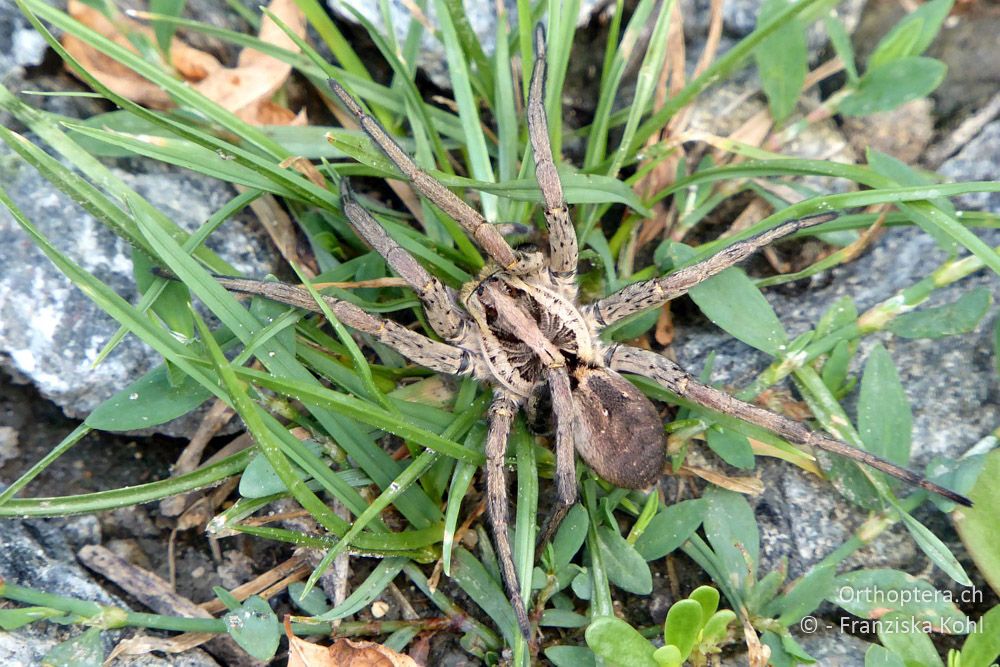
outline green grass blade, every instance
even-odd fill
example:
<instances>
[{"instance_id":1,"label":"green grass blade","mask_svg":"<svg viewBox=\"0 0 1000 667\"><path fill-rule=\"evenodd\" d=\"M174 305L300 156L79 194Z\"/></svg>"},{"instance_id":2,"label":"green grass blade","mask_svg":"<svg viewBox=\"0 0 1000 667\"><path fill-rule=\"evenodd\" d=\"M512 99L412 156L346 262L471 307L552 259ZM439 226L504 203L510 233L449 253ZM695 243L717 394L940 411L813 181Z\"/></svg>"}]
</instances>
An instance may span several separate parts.
<instances>
[{"instance_id":1,"label":"green grass blade","mask_svg":"<svg viewBox=\"0 0 1000 667\"><path fill-rule=\"evenodd\" d=\"M520 632L510 603L500 584L474 556L464 548L460 547L454 550L454 559L452 565L452 578L473 601L491 618L503 634L508 644L513 646Z\"/></svg>"},{"instance_id":2,"label":"green grass blade","mask_svg":"<svg viewBox=\"0 0 1000 667\"><path fill-rule=\"evenodd\" d=\"M0 508L9 501L50 465L93 430L85 424L81 424L69 434L38 461L8 486L0 494Z\"/></svg>"},{"instance_id":3,"label":"green grass blade","mask_svg":"<svg viewBox=\"0 0 1000 667\"><path fill-rule=\"evenodd\" d=\"M280 378L266 373L249 369L237 369L237 374L253 383L310 404L318 405L330 410L336 410L360 422L365 423L453 458L475 465L481 465L484 460L481 454L469 450L452 440L414 426L407 420L351 396L344 395L313 383L306 384L296 380ZM383 486L388 487L392 480Z\"/></svg>"},{"instance_id":4,"label":"green grass blade","mask_svg":"<svg viewBox=\"0 0 1000 667\"><path fill-rule=\"evenodd\" d=\"M483 182L493 182L495 178L479 116L476 101L470 86L468 66L461 49L458 36L444 0L435 0L435 4L448 62L453 91L464 131L469 168L473 177ZM495 197L484 194L481 199L483 216L489 221L495 222L497 218L497 202Z\"/></svg>"},{"instance_id":5,"label":"green grass blade","mask_svg":"<svg viewBox=\"0 0 1000 667\"><path fill-rule=\"evenodd\" d=\"M614 153L611 165L607 173L611 176L616 176L627 156L641 118L645 110L651 103L661 71L665 65L665 54L668 42L667 35L670 25L670 20L674 4L673 0L663 0L654 25L648 48L645 54L638 74L635 92L618 149Z\"/></svg>"},{"instance_id":6,"label":"green grass blade","mask_svg":"<svg viewBox=\"0 0 1000 667\"><path fill-rule=\"evenodd\" d=\"M0 506L0 517L50 517L92 513L157 501L167 497L217 485L223 480L241 473L253 456L252 450L245 450L189 473L154 482L111 490L79 495L58 497L14 498Z\"/></svg>"}]
</instances>

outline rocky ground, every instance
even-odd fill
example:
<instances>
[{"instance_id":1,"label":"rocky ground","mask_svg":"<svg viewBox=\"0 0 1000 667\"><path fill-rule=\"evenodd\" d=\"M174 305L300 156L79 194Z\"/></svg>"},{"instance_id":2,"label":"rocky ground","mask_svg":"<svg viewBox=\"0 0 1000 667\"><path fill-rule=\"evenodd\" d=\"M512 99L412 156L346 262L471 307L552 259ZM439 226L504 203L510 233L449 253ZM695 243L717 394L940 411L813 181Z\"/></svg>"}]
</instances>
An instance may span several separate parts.
<instances>
[{"instance_id":1,"label":"rocky ground","mask_svg":"<svg viewBox=\"0 0 1000 667\"><path fill-rule=\"evenodd\" d=\"M90 363L116 327L63 279L19 232L5 211L0 211L0 367L0 475L0 483L9 483L73 429L89 410L156 362L154 356L135 341L127 342L94 371ZM950 77L932 99L858 123L830 123L817 130L806 153L851 156L872 143L912 164L939 170L954 180L990 180L1000 176L1000 119L964 133L962 123L999 105L1000 75L1000 5L984 1L967 3L948 23L930 53L950 64ZM995 314L972 333L935 342L882 337L899 369L914 411L914 458L919 466L935 455L958 456L1000 424L992 335ZM133 599L77 563L76 554L83 546L101 544L133 563L167 576L166 546L173 524L151 506L69 519L0 521L0 576L92 600L138 605ZM851 264L792 285L768 290L767 296L792 336L806 329L838 298L849 294L862 311L914 283L945 258L929 237L913 230L891 230L863 257ZM765 564L786 558L795 577L843 541L865 518L824 486L784 464L765 462L761 465L766 492L755 499ZM33 495L66 495L165 478L198 420L194 418L171 425L166 435L116 436L95 433L72 449L31 486ZM64 199L31 169L16 169L6 149L0 148L0 178L30 218L120 293L133 298L131 263L125 245ZM202 534L179 532L176 545L178 591L197 602L211 597L211 585L236 586L288 555L246 540L226 540L215 554ZM122 178L183 225L197 225L231 195L227 188L186 173L137 160L110 161ZM79 90L79 84L63 72L11 3L0 3L0 77L10 89ZM742 387L767 365L766 359L692 315L680 321L672 350L685 367L700 368L709 352L716 353L714 381ZM573 114L585 120L595 105L595 58L606 27L594 18L581 31L563 99ZM240 269L257 275L273 270L278 260L249 217L227 227L215 248ZM59 625L39 624L19 633L0 633L0 663L33 665L67 631ZM850 2L846 13L862 56L902 13L896 2ZM895 529L849 561L923 572L928 564L903 531ZM831 632L807 637L803 644L822 664L861 665L866 644L862 639ZM727 2L724 47L752 31L757 1ZM685 1L689 54L697 55L706 23L708 0ZM49 97L35 99L47 109L84 118L103 109L90 99ZM147 657L142 664L203 665L230 664L221 651L213 655L198 649L170 659ZM934 296L935 304L951 301L973 285L987 286L1000 301L1000 283L993 274L982 273ZM661 619L673 598L660 571L653 598L644 601L652 621ZM753 82L740 82L708 97L702 112L709 118ZM943 517L920 514L968 565L958 538ZM223 26L242 27L211 4L190 2L189 11ZM968 196L958 203L963 207L1000 213L1000 194ZM357 29L346 28L364 49L372 47ZM432 68L425 83L445 83ZM460 653L440 653L440 659L461 660ZM220 44L200 45L231 56ZM990 243L1000 243L1000 234L985 234ZM826 47L818 40L812 49L817 55ZM947 582L933 574L937 586Z\"/></svg>"}]
</instances>

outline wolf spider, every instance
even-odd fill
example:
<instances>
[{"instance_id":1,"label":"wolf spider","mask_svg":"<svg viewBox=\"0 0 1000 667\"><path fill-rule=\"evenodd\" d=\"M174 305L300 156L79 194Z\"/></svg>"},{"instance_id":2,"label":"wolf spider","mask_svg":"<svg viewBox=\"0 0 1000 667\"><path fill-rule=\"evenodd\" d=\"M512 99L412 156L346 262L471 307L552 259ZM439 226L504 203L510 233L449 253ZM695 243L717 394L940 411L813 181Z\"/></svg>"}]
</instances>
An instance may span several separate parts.
<instances>
[{"instance_id":1,"label":"wolf spider","mask_svg":"<svg viewBox=\"0 0 1000 667\"><path fill-rule=\"evenodd\" d=\"M577 283L578 243L553 158L544 107L545 53L544 31L539 27L535 36L536 58L530 85L527 110L529 133L548 231L548 250L515 250L482 215L418 167L380 125L334 80L329 84L366 133L423 196L464 227L490 258L482 273L457 293L434 277L388 234L355 199L346 177L340 180L341 207L356 231L419 296L431 327L445 342L438 342L342 300L322 297L340 322L367 334L420 365L437 372L459 376L470 375L494 387L485 449L488 514L504 582L522 632L530 641L531 627L519 589L510 542L505 452L514 417L520 408L532 406L540 393L549 393L555 426L557 504L541 533L540 543L547 541L577 497L574 451L603 479L623 489L646 489L662 475L667 443L661 418L649 399L619 373L648 377L676 395L697 404L765 428L790 441L839 454L965 505L969 500L883 459L814 431L797 422L740 400L701 382L671 360L654 352L599 340L599 331L639 312L663 305L770 243L801 229L830 220L829 214L786 222L764 233L733 244L709 258L660 278L638 282L590 304L579 304ZM260 295L300 308L322 312L308 290L280 283L220 277L221 285L234 292Z\"/></svg>"}]
</instances>

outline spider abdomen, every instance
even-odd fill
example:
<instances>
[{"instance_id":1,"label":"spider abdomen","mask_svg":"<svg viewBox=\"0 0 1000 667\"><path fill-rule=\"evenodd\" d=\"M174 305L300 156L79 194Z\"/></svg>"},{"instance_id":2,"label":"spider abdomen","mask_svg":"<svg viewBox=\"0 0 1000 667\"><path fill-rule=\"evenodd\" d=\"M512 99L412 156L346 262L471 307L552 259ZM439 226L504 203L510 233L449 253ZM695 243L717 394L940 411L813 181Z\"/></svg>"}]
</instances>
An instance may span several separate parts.
<instances>
[{"instance_id":1,"label":"spider abdomen","mask_svg":"<svg viewBox=\"0 0 1000 667\"><path fill-rule=\"evenodd\" d=\"M656 482L662 472L667 444L661 417L647 397L620 375L609 369L580 366L575 371L576 387L572 395L574 407L574 438L576 450L584 461L602 478L621 488L644 489Z\"/></svg>"}]
</instances>

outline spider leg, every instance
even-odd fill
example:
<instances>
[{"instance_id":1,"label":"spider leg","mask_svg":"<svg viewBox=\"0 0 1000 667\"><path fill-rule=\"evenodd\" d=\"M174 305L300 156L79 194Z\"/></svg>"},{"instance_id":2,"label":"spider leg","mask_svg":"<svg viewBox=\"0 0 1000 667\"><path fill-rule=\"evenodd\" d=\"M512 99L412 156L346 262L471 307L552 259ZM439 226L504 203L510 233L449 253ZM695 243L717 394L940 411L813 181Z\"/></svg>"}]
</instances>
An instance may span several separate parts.
<instances>
[{"instance_id":1,"label":"spider leg","mask_svg":"<svg viewBox=\"0 0 1000 667\"><path fill-rule=\"evenodd\" d=\"M733 416L771 431L792 442L816 447L865 464L873 468L962 505L971 506L971 502L965 497L927 480L918 474L875 455L811 430L802 424L759 407L739 400L724 392L702 383L671 360L657 353L620 345L608 350L608 362L611 367L622 372L640 375L655 381L673 393L717 412Z\"/></svg>"},{"instance_id":2,"label":"spider leg","mask_svg":"<svg viewBox=\"0 0 1000 667\"><path fill-rule=\"evenodd\" d=\"M554 535L564 517L577 500L577 485L575 465L575 446L573 425L574 409L571 386L566 368L560 367L549 370L548 381L551 393L552 409L556 423L556 464L555 477L557 493L557 503L543 526L538 541L539 548L548 543Z\"/></svg>"},{"instance_id":3,"label":"spider leg","mask_svg":"<svg viewBox=\"0 0 1000 667\"><path fill-rule=\"evenodd\" d=\"M446 340L456 341L462 337L466 320L462 312L457 307L454 293L433 276L390 236L368 211L356 201L348 179L344 177L340 182L341 207L355 229L373 249L385 259L393 270L409 284L421 300L432 328Z\"/></svg>"},{"instance_id":4,"label":"spider leg","mask_svg":"<svg viewBox=\"0 0 1000 667\"><path fill-rule=\"evenodd\" d=\"M549 268L553 277L562 290L576 292L575 279L578 260L578 245L575 229L570 217L553 157L544 105L546 65L545 32L540 24L535 31L535 44L536 56L529 91L527 113L529 136L535 161L535 174L544 199L544 214L549 230Z\"/></svg>"},{"instance_id":5,"label":"spider leg","mask_svg":"<svg viewBox=\"0 0 1000 667\"><path fill-rule=\"evenodd\" d=\"M509 515L505 457L508 440L518 402L502 391L498 391L489 410L489 426L485 449L486 459L487 510L504 585L511 601L520 630L526 639L531 640L532 633L524 601L521 595L518 577L514 565L512 548L509 537Z\"/></svg>"},{"instance_id":6,"label":"spider leg","mask_svg":"<svg viewBox=\"0 0 1000 667\"><path fill-rule=\"evenodd\" d=\"M322 295L323 300L340 322L358 331L372 335L378 341L396 350L417 364L433 371L455 375L475 374L477 370L473 356L464 349L429 339L394 322L368 313L354 304L330 296ZM284 283L240 278L231 278L216 276L216 280L229 291L245 294L259 295L275 301L321 314L322 310L308 290Z\"/></svg>"},{"instance_id":7,"label":"spider leg","mask_svg":"<svg viewBox=\"0 0 1000 667\"><path fill-rule=\"evenodd\" d=\"M411 158L395 141L374 118L367 114L353 97L338 83L331 79L329 85L345 106L356 118L363 129L380 149L413 184L418 191L465 228L489 256L505 269L512 269L520 264L519 258L494 226L488 223L482 215L416 165Z\"/></svg>"},{"instance_id":8,"label":"spider leg","mask_svg":"<svg viewBox=\"0 0 1000 667\"><path fill-rule=\"evenodd\" d=\"M586 307L586 311L593 316L602 328L644 310L661 305L688 292L691 288L743 260L761 248L798 230L827 222L837 216L832 213L824 213L786 222L770 230L730 245L709 258L665 276L632 284Z\"/></svg>"}]
</instances>

